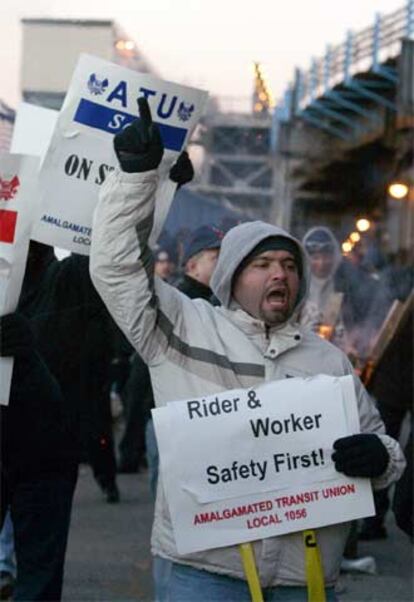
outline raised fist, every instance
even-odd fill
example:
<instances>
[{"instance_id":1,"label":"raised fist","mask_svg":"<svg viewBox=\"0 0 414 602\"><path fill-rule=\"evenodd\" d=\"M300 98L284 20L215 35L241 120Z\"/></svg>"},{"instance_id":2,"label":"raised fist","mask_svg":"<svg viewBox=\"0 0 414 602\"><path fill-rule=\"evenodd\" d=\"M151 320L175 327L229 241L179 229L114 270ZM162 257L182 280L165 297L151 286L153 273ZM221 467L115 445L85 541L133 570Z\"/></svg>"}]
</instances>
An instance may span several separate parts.
<instances>
[{"instance_id":1,"label":"raised fist","mask_svg":"<svg viewBox=\"0 0 414 602\"><path fill-rule=\"evenodd\" d=\"M149 171L157 168L162 160L164 149L159 130L157 125L152 122L151 111L147 99L141 96L138 100L139 119L135 120L121 132L115 135L114 140L114 149L119 161L122 170L129 173L136 173Z\"/></svg>"}]
</instances>

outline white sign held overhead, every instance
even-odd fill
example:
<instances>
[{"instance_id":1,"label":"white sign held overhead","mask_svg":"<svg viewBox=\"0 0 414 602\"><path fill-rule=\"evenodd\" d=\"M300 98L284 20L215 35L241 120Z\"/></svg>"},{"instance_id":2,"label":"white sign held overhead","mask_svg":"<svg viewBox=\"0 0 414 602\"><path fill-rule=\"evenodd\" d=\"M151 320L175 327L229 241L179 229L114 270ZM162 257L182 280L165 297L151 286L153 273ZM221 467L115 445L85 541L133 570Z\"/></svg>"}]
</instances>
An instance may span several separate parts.
<instances>
[{"instance_id":1,"label":"white sign held overhead","mask_svg":"<svg viewBox=\"0 0 414 602\"><path fill-rule=\"evenodd\" d=\"M83 254L89 254L93 211L97 201L100 187L107 176L118 164L112 145L113 136L138 117L137 99L143 95L147 98L151 109L153 121L158 125L165 148L164 156L160 168L161 184L158 195L154 229L159 233L176 188L168 179L168 171L187 143L203 111L207 96L206 92L164 81L146 74L141 74L89 55L81 55L71 82L40 172L40 210L32 235L35 240Z\"/></svg>"},{"instance_id":2,"label":"white sign held overhead","mask_svg":"<svg viewBox=\"0 0 414 602\"><path fill-rule=\"evenodd\" d=\"M18 105L16 112L16 118L13 130L13 134L10 151L12 153L32 155L39 157L43 160L49 146L59 113L58 111L23 102Z\"/></svg>"},{"instance_id":3,"label":"white sign held overhead","mask_svg":"<svg viewBox=\"0 0 414 602\"><path fill-rule=\"evenodd\" d=\"M0 154L0 315L5 315L16 310L19 298L25 271L31 230L35 207L37 176L39 164L39 158L15 154ZM9 400L13 363L12 358L0 358L0 404L7 405Z\"/></svg>"},{"instance_id":4,"label":"white sign held overhead","mask_svg":"<svg viewBox=\"0 0 414 602\"><path fill-rule=\"evenodd\" d=\"M355 519L375 513L369 479L351 479L337 472L331 458L334 440L359 431L359 419L352 377L319 376L309 379L294 378L267 383L254 389L229 391L196 399L170 403L165 407L153 410L154 423L159 447L163 485L167 498L179 553L184 554L200 550L226 546Z\"/></svg>"}]
</instances>

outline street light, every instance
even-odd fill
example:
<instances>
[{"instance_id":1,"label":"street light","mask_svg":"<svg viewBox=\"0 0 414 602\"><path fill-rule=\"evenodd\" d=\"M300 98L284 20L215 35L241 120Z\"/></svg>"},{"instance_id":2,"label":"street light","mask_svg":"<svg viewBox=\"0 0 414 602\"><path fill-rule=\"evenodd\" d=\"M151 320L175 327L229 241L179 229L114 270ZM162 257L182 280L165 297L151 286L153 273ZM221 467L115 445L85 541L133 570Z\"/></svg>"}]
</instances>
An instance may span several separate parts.
<instances>
[{"instance_id":1,"label":"street light","mask_svg":"<svg viewBox=\"0 0 414 602\"><path fill-rule=\"evenodd\" d=\"M389 185L388 190L388 194L393 198L399 200L405 198L408 194L409 189L407 185L408 184L406 184L402 182L394 182Z\"/></svg>"},{"instance_id":2,"label":"street light","mask_svg":"<svg viewBox=\"0 0 414 602\"><path fill-rule=\"evenodd\" d=\"M361 218L357 220L356 225L357 228L359 232L365 232L369 230L371 226L371 222L367 219L365 218Z\"/></svg>"},{"instance_id":3,"label":"street light","mask_svg":"<svg viewBox=\"0 0 414 602\"><path fill-rule=\"evenodd\" d=\"M352 232L349 236L350 241L355 244L361 240L361 237L359 233L357 232Z\"/></svg>"},{"instance_id":4,"label":"street light","mask_svg":"<svg viewBox=\"0 0 414 602\"><path fill-rule=\"evenodd\" d=\"M348 253L352 251L353 246L351 242L348 240L342 243L342 250L344 253Z\"/></svg>"}]
</instances>

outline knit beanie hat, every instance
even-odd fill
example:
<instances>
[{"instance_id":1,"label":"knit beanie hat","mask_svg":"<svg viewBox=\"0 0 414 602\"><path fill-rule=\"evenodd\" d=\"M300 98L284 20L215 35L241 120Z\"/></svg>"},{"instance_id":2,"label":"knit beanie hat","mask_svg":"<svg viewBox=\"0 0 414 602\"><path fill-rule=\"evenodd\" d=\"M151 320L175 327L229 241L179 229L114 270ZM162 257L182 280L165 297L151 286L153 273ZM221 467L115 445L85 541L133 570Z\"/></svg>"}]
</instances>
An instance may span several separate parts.
<instances>
[{"instance_id":1,"label":"knit beanie hat","mask_svg":"<svg viewBox=\"0 0 414 602\"><path fill-rule=\"evenodd\" d=\"M246 266L257 256L267 251L276 250L284 250L289 252L293 255L298 271L299 277L302 278L303 269L301 255L298 245L292 240L283 236L271 236L264 239L259 243L254 248L244 259L240 264L236 270L233 277L233 283Z\"/></svg>"}]
</instances>

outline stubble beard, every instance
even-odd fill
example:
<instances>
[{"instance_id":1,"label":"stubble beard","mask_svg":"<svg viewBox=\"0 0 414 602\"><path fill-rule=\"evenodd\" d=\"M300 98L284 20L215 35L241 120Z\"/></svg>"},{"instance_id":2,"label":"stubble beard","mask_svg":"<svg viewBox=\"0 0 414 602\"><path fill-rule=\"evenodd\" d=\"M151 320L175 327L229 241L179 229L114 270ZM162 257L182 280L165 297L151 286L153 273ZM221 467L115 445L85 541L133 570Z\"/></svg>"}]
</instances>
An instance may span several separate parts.
<instances>
[{"instance_id":1,"label":"stubble beard","mask_svg":"<svg viewBox=\"0 0 414 602\"><path fill-rule=\"evenodd\" d=\"M285 310L277 310L273 311L269 310L262 310L261 308L260 315L261 319L266 325L271 327L274 326L279 326L287 322L292 315L292 311L288 308Z\"/></svg>"}]
</instances>

